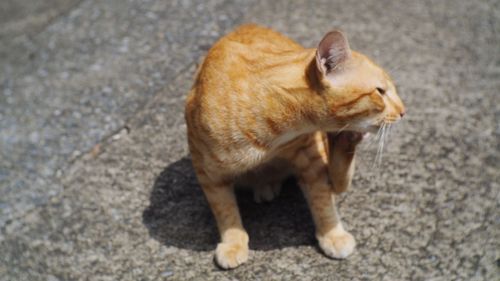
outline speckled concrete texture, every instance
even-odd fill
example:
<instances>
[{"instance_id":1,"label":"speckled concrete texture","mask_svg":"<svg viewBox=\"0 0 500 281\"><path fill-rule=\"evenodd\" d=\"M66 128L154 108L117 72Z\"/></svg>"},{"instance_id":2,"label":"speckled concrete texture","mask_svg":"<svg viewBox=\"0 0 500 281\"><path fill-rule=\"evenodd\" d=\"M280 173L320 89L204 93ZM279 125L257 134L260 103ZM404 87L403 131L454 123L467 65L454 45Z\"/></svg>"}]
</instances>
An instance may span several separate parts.
<instances>
[{"instance_id":1,"label":"speckled concrete texture","mask_svg":"<svg viewBox=\"0 0 500 281\"><path fill-rule=\"evenodd\" d=\"M120 1L83 1L74 10L50 24L43 32L27 37L13 35L3 41L8 42L10 37L23 40L14 46L0 44L0 50L8 55L0 68L2 88L0 115L0 178L2 194L0 201L0 226L39 205L62 190L59 180L68 164L73 162L112 133L124 128L128 120L175 77L188 69L220 34L229 29L242 12L224 16L215 11L225 3L207 2L202 5L171 3L167 1L124 2ZM197 16L202 11L206 12L206 16ZM177 93L180 97L185 93Z\"/></svg>"},{"instance_id":2,"label":"speckled concrete texture","mask_svg":"<svg viewBox=\"0 0 500 281\"><path fill-rule=\"evenodd\" d=\"M500 6L497 1L186 1L103 1L83 0L55 16L42 30L7 32L0 45L1 53L14 55L2 59L0 107L0 280L498 280L500 273L500 196ZM366 53L390 72L408 109L408 115L392 132L380 164L374 163L375 145L364 144L352 189L340 197L339 208L347 229L357 238L358 248L348 260L328 260L315 245L313 225L304 200L293 180L286 181L282 195L270 204L253 204L251 194L240 192L238 198L245 226L250 234L251 257L247 263L233 271L222 271L214 265L212 257L217 235L213 219L192 171L186 143L183 103L198 62L216 39L242 22L255 22L275 28L307 46L314 46L325 32L333 28L341 28L348 34L353 49ZM29 32L16 48L2 42Z\"/></svg>"}]
</instances>

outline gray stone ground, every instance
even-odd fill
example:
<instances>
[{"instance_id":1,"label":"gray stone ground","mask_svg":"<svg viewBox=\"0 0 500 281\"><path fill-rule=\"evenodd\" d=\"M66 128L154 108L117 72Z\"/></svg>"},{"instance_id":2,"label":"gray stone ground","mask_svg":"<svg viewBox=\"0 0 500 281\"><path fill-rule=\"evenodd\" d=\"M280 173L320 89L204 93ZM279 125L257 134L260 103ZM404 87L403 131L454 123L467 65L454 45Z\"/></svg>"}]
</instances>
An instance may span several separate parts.
<instances>
[{"instance_id":1,"label":"gray stone ground","mask_svg":"<svg viewBox=\"0 0 500 281\"><path fill-rule=\"evenodd\" d=\"M500 122L500 6L498 1L193 1L52 0L48 1L9 0L0 2L0 280L500 280ZM212 251L218 238L211 214L193 175L186 144L183 104L196 66L210 45L219 37L242 22L254 22L272 27L311 47L331 28L341 28L349 35L352 47L369 55L392 73L409 113L389 139L381 165L373 166L374 146L364 145L352 189L340 199L340 212L358 242L357 251L346 261L326 259L315 245L312 223L306 205L293 181L287 182L283 193L274 203L256 206L248 193L238 194L244 223L251 236L251 256L249 262L233 271L222 271L213 264Z\"/></svg>"}]
</instances>

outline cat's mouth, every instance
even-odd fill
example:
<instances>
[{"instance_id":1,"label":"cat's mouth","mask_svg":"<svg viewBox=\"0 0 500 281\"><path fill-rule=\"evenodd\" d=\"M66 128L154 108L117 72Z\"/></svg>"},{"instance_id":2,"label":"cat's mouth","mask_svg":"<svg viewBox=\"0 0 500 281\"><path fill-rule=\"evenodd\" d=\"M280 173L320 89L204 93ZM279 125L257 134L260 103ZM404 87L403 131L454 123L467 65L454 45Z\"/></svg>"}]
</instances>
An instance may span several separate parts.
<instances>
[{"instance_id":1,"label":"cat's mouth","mask_svg":"<svg viewBox=\"0 0 500 281\"><path fill-rule=\"evenodd\" d=\"M389 123L383 122L379 124L365 124L367 123L350 126L345 126L339 130L335 130L335 132L349 131L359 133L365 135L372 133L370 134L378 134L385 127L387 128L392 126L395 123Z\"/></svg>"},{"instance_id":2,"label":"cat's mouth","mask_svg":"<svg viewBox=\"0 0 500 281\"><path fill-rule=\"evenodd\" d=\"M371 125L367 126L366 131L367 132L377 134L382 130L387 129L385 128L390 128L395 124L399 122L399 120L397 119L391 120L386 120L388 119L381 121Z\"/></svg>"}]
</instances>

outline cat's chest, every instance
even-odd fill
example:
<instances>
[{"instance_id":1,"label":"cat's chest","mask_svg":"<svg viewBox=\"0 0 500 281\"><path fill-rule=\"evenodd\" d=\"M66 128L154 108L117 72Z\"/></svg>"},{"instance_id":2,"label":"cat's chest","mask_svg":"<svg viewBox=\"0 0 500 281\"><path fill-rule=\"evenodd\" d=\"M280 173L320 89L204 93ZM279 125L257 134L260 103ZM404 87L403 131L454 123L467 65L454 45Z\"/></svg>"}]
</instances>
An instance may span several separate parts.
<instances>
[{"instance_id":1,"label":"cat's chest","mask_svg":"<svg viewBox=\"0 0 500 281\"><path fill-rule=\"evenodd\" d=\"M302 134L291 139L283 143L269 147L265 149L264 148L251 145L248 145L239 149L221 152L218 156L226 164L224 165L228 170L229 174L238 174L257 169L277 159L283 159L290 162L299 150L306 148L314 141L314 134Z\"/></svg>"},{"instance_id":2,"label":"cat's chest","mask_svg":"<svg viewBox=\"0 0 500 281\"><path fill-rule=\"evenodd\" d=\"M293 138L274 147L268 151L263 159L262 163L264 164L277 158L291 160L298 151L306 148L310 146L313 141L315 141L313 134L302 134Z\"/></svg>"},{"instance_id":3,"label":"cat's chest","mask_svg":"<svg viewBox=\"0 0 500 281\"><path fill-rule=\"evenodd\" d=\"M290 156L294 154L299 150L303 149L311 144L311 142L315 140L314 139L312 134L302 134L304 135L297 136L281 144L275 148L274 155L283 158L290 158Z\"/></svg>"}]
</instances>

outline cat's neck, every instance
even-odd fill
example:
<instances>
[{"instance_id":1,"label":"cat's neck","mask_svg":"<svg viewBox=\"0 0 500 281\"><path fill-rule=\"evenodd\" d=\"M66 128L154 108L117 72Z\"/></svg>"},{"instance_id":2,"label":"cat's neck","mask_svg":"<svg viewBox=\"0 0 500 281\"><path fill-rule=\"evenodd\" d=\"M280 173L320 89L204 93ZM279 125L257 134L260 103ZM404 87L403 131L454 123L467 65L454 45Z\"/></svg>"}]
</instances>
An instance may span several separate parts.
<instances>
[{"instance_id":1,"label":"cat's neck","mask_svg":"<svg viewBox=\"0 0 500 281\"><path fill-rule=\"evenodd\" d=\"M322 129L321 123L326 111L325 103L322 97L318 92L320 85L317 72L315 58L316 49L305 49L286 53L274 56L263 64L259 65L255 72L259 89L258 91L265 96L266 103L264 103L265 111L266 116L280 128L276 137L273 141L273 146L279 146L303 134L311 133Z\"/></svg>"},{"instance_id":2,"label":"cat's neck","mask_svg":"<svg viewBox=\"0 0 500 281\"><path fill-rule=\"evenodd\" d=\"M310 92L314 90L312 87L316 86L317 82L312 75L315 69L311 68L314 66L316 49L302 49L297 51L290 51L270 56L266 56L265 61L260 63L253 69L259 78L262 86L271 92L284 90L289 93L306 92Z\"/></svg>"}]
</instances>

